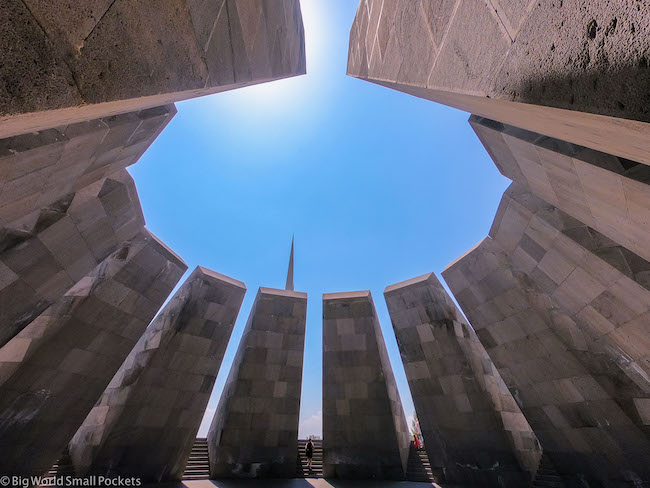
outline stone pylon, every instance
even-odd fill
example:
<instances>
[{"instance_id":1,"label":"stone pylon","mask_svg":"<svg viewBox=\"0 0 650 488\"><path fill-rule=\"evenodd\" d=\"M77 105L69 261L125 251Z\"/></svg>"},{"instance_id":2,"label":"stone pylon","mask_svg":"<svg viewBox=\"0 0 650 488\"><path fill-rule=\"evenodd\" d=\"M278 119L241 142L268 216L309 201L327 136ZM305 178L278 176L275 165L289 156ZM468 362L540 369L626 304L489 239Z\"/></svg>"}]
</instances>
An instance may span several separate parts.
<instances>
[{"instance_id":1,"label":"stone pylon","mask_svg":"<svg viewBox=\"0 0 650 488\"><path fill-rule=\"evenodd\" d=\"M496 487L501 488L508 486L515 488L528 485L536 473L542 453L538 440L478 338L432 272L385 288L385 295L388 308L432 469L439 481L466 486Z\"/></svg>"},{"instance_id":2,"label":"stone pylon","mask_svg":"<svg viewBox=\"0 0 650 488\"><path fill-rule=\"evenodd\" d=\"M615 2L555 2L448 0L414 2L410 0L361 0L350 32L348 74L384 86L534 132L650 165L650 115L646 109L650 102L648 61L650 13L633 0L622 0Z\"/></svg>"},{"instance_id":3,"label":"stone pylon","mask_svg":"<svg viewBox=\"0 0 650 488\"><path fill-rule=\"evenodd\" d=\"M118 115L90 120L6 138L0 139L0 226L21 227L33 226L41 210L105 178L110 177L137 161L177 113L173 104Z\"/></svg>"},{"instance_id":4,"label":"stone pylon","mask_svg":"<svg viewBox=\"0 0 650 488\"><path fill-rule=\"evenodd\" d=\"M410 441L409 431L370 291L323 294L323 471L325 477L372 479L405 479Z\"/></svg>"},{"instance_id":5,"label":"stone pylon","mask_svg":"<svg viewBox=\"0 0 650 488\"><path fill-rule=\"evenodd\" d=\"M137 477L147 482L159 482L180 480L192 448L246 290L243 283L198 266L145 332L118 371L70 443L69 448L76 474L82 476L93 474L107 476Z\"/></svg>"},{"instance_id":6,"label":"stone pylon","mask_svg":"<svg viewBox=\"0 0 650 488\"><path fill-rule=\"evenodd\" d=\"M180 0L160 0L154 3L125 0L100 1L84 8L64 8L60 1L22 0L7 0L0 5L2 41L0 45L0 78L10 80L0 88L0 138L152 107L305 73L306 68L303 24L298 0L218 0L203 2Z\"/></svg>"},{"instance_id":7,"label":"stone pylon","mask_svg":"<svg viewBox=\"0 0 650 488\"><path fill-rule=\"evenodd\" d=\"M647 431L650 384L648 380L646 319L650 305L650 292L608 262L618 249L608 244L608 252L598 253L598 245L590 251L574 239L581 235L599 236L579 222L514 184L504 196L488 238L443 271L443 275L537 436L545 453L568 483L580 478L591 484L614 487L622 480L641 483L649 480L650 441Z\"/></svg>"},{"instance_id":8,"label":"stone pylon","mask_svg":"<svg viewBox=\"0 0 650 488\"><path fill-rule=\"evenodd\" d=\"M211 478L293 478L296 474L298 449L297 445L306 317L307 294L299 292L266 288L260 288L256 297L223 392L208 434L208 445L210 457Z\"/></svg>"},{"instance_id":9,"label":"stone pylon","mask_svg":"<svg viewBox=\"0 0 650 488\"><path fill-rule=\"evenodd\" d=\"M13 226L5 226L0 241L0 273L4 279L0 280L0 348L92 270L123 243L143 230L144 220L134 181L126 170L121 170L108 178L104 178L40 210L28 227L25 220Z\"/></svg>"},{"instance_id":10,"label":"stone pylon","mask_svg":"<svg viewBox=\"0 0 650 488\"><path fill-rule=\"evenodd\" d=\"M187 268L184 262L146 230L133 239L126 242L27 326L0 350L0 451L4 454L0 459L0 473L19 475L44 475L57 460L149 323Z\"/></svg>"}]
</instances>

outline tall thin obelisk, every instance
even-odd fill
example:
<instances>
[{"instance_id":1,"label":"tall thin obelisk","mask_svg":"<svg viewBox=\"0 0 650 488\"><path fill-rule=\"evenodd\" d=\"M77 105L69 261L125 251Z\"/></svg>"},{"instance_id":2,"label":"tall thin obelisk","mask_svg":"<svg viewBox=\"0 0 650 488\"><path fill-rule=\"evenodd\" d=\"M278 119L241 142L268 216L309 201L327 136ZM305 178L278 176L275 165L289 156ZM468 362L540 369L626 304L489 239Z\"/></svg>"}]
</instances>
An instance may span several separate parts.
<instances>
[{"instance_id":1,"label":"tall thin obelisk","mask_svg":"<svg viewBox=\"0 0 650 488\"><path fill-rule=\"evenodd\" d=\"M292 241L289 262L287 276L285 289L287 290L294 291L294 251L294 237L292 234Z\"/></svg>"}]
</instances>

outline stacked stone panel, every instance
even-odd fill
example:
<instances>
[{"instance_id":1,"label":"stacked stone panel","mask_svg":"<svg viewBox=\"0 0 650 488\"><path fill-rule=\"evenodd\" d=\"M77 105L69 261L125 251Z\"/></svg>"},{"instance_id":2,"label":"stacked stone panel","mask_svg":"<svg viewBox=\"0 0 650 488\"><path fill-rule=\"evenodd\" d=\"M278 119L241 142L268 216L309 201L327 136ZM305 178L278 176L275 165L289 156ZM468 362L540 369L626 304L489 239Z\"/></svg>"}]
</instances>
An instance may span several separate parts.
<instances>
[{"instance_id":1,"label":"stacked stone panel","mask_svg":"<svg viewBox=\"0 0 650 488\"><path fill-rule=\"evenodd\" d=\"M650 167L640 163L576 145L473 115L470 119L471 125L501 173L542 199L645 259L650 260L650 175Z\"/></svg>"},{"instance_id":2,"label":"stacked stone panel","mask_svg":"<svg viewBox=\"0 0 650 488\"><path fill-rule=\"evenodd\" d=\"M266 288L261 287L257 294L228 378L208 434L208 443L211 478L292 478L296 476L298 446L297 445L306 316L307 294L299 292Z\"/></svg>"},{"instance_id":3,"label":"stacked stone panel","mask_svg":"<svg viewBox=\"0 0 650 488\"><path fill-rule=\"evenodd\" d=\"M0 471L9 475L41 475L47 472L58 458L136 343L153 317L187 268L186 264L148 232L144 231L133 239L126 242L27 326L0 350L0 450L3 454L0 460Z\"/></svg>"},{"instance_id":4,"label":"stacked stone panel","mask_svg":"<svg viewBox=\"0 0 650 488\"><path fill-rule=\"evenodd\" d=\"M0 138L155 106L304 73L305 69L304 33L298 0L225 0L205 1L163 0L155 2L124 0L103 0L72 9L62 0L10 0L0 5L0 33L0 79L8 80L0 86Z\"/></svg>"},{"instance_id":5,"label":"stacked stone panel","mask_svg":"<svg viewBox=\"0 0 650 488\"><path fill-rule=\"evenodd\" d=\"M0 226L32 226L42 209L102 179L110 176L135 163L148 148L177 112L173 104L68 125L0 139Z\"/></svg>"},{"instance_id":6,"label":"stacked stone panel","mask_svg":"<svg viewBox=\"0 0 650 488\"><path fill-rule=\"evenodd\" d=\"M91 474L107 476L136 477L148 482L160 482L180 480L192 448L246 290L245 284L198 266L144 333L71 441L69 448L76 474L82 476Z\"/></svg>"},{"instance_id":7,"label":"stacked stone panel","mask_svg":"<svg viewBox=\"0 0 650 488\"><path fill-rule=\"evenodd\" d=\"M647 137L650 72L647 68L650 45L650 13L634 0L610 2L540 1L536 0L361 0L350 34L348 74L369 81L501 122L644 163L650 165L650 143Z\"/></svg>"},{"instance_id":8,"label":"stacked stone panel","mask_svg":"<svg viewBox=\"0 0 650 488\"><path fill-rule=\"evenodd\" d=\"M505 195L489 238L445 270L443 275L535 431L544 449L560 472L575 483L580 478L609 487L643 482L649 479L647 461L650 457L646 407L648 403L647 330L648 290L569 237L578 221L514 185Z\"/></svg>"},{"instance_id":9,"label":"stacked stone panel","mask_svg":"<svg viewBox=\"0 0 650 488\"><path fill-rule=\"evenodd\" d=\"M431 465L439 480L465 486L521 487L530 482L537 470L541 457L541 449L535 435L473 330L466 322L433 273L390 286L385 290L385 296Z\"/></svg>"},{"instance_id":10,"label":"stacked stone panel","mask_svg":"<svg viewBox=\"0 0 650 488\"><path fill-rule=\"evenodd\" d=\"M144 221L134 181L124 169L108 178L102 179L40 210L29 229L19 224L14 227L4 227L0 231L0 348L4 344L85 276L122 243L132 238L144 228Z\"/></svg>"},{"instance_id":11,"label":"stacked stone panel","mask_svg":"<svg viewBox=\"0 0 650 488\"><path fill-rule=\"evenodd\" d=\"M404 479L410 443L409 431L372 298L369 291L323 294L323 476L347 479Z\"/></svg>"}]
</instances>

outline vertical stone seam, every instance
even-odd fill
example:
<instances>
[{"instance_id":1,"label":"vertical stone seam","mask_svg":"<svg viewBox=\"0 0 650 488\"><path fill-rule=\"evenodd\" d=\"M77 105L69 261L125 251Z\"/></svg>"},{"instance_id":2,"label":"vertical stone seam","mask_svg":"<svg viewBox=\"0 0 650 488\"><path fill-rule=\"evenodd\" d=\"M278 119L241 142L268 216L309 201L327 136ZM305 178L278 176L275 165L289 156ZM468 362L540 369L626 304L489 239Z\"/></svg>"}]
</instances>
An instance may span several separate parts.
<instances>
[{"instance_id":1,"label":"vertical stone seam","mask_svg":"<svg viewBox=\"0 0 650 488\"><path fill-rule=\"evenodd\" d=\"M452 25L456 17L458 9L462 0L457 0L442 38L435 57L434 62L433 62L428 75L425 87L431 87L431 77L434 70L437 64L438 59L446 44L446 41Z\"/></svg>"},{"instance_id":2,"label":"vertical stone seam","mask_svg":"<svg viewBox=\"0 0 650 488\"><path fill-rule=\"evenodd\" d=\"M510 31L511 30L514 31L507 16L504 13L503 16L499 13L500 5L498 4L498 0L486 0L492 9L493 10L492 14L496 17L510 39L511 42L514 42L514 32L511 33ZM508 25L510 25L510 30L508 28Z\"/></svg>"},{"instance_id":3,"label":"vertical stone seam","mask_svg":"<svg viewBox=\"0 0 650 488\"><path fill-rule=\"evenodd\" d=\"M75 85L79 98L85 103L85 99L74 71L60 51L56 44L49 36L46 30L45 30L24 0L20 0L26 9L30 14L32 18L41 30L48 41L53 47L57 59L64 63L68 69ZM113 0L113 4L114 2L117 0Z\"/></svg>"},{"instance_id":4,"label":"vertical stone seam","mask_svg":"<svg viewBox=\"0 0 650 488\"><path fill-rule=\"evenodd\" d=\"M237 71L235 68L235 56L233 44L233 39L231 23L231 17L229 4L229 0L224 0L226 11L228 28L228 32L230 41L231 59L231 65L233 73L233 81L235 84L238 83L237 76Z\"/></svg>"},{"instance_id":5,"label":"vertical stone seam","mask_svg":"<svg viewBox=\"0 0 650 488\"><path fill-rule=\"evenodd\" d=\"M378 36L378 29L381 22L381 18L383 13L383 9L385 0L382 0L379 14L377 18L377 22L376 26L374 30L373 41L371 50L370 55L367 59L368 59L368 70L372 64L374 49L377 44ZM381 48L382 47L378 46L379 56L383 62L383 53L381 53ZM369 15L369 21L370 19L370 13ZM376 5L375 3L375 8L377 8Z\"/></svg>"}]
</instances>

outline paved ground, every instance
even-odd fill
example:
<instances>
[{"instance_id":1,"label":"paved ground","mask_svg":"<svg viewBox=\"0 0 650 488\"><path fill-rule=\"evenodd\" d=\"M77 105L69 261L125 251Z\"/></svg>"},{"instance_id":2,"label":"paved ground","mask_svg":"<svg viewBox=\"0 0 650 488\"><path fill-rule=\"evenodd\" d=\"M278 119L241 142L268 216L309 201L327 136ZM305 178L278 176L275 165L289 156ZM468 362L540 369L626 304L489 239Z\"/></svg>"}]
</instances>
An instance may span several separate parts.
<instances>
[{"instance_id":1,"label":"paved ground","mask_svg":"<svg viewBox=\"0 0 650 488\"><path fill-rule=\"evenodd\" d=\"M160 488L277 488L392 488L463 488L461 487L454 487L447 485L443 486L433 483L419 483L403 481L364 481L309 479L292 479L290 480L211 480L187 481L180 483L163 484L155 485Z\"/></svg>"}]
</instances>

